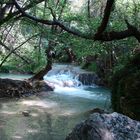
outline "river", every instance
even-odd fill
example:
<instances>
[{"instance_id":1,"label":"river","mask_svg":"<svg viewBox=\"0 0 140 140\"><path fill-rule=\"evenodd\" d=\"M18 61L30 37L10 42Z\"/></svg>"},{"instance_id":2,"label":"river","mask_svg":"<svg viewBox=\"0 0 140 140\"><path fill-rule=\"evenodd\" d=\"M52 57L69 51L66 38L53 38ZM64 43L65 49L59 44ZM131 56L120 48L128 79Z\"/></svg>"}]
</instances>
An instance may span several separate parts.
<instances>
[{"instance_id":1,"label":"river","mask_svg":"<svg viewBox=\"0 0 140 140\"><path fill-rule=\"evenodd\" d=\"M64 140L65 138L75 125L86 118L89 114L89 110L96 108L101 108L109 111L110 105L110 92L108 89L94 85L87 86L81 84L81 83L77 78L78 74L85 72L78 67L69 65L60 65L56 64L53 68L44 78L45 81L55 88L53 92L42 92L35 96L26 97L21 99L0 99L0 140ZM21 79L31 77L28 75L1 74L0 77L5 78ZM22 113L24 111L28 111L30 115L29 117L25 117Z\"/></svg>"}]
</instances>

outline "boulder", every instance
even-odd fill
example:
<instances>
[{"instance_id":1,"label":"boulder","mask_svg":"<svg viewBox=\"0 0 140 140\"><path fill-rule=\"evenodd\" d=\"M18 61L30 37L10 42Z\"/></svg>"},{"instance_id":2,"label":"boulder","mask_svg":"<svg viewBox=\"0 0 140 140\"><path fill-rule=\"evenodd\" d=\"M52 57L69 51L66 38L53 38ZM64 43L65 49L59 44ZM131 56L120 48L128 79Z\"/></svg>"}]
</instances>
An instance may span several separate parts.
<instances>
[{"instance_id":1,"label":"boulder","mask_svg":"<svg viewBox=\"0 0 140 140\"><path fill-rule=\"evenodd\" d=\"M111 114L105 114L95 113L93 114L86 120L77 125L76 126L72 131L66 138L65 140L139 140L140 138L140 122L133 120L128 117L118 113L115 112Z\"/></svg>"},{"instance_id":2,"label":"boulder","mask_svg":"<svg viewBox=\"0 0 140 140\"><path fill-rule=\"evenodd\" d=\"M24 80L20 80L6 79L1 79L0 77L0 98L5 97L21 97L28 96L34 94L38 92L45 91L53 91L53 90L48 84L43 81L35 81L31 82L27 80L28 81Z\"/></svg>"},{"instance_id":3,"label":"boulder","mask_svg":"<svg viewBox=\"0 0 140 140\"><path fill-rule=\"evenodd\" d=\"M37 80L32 82L32 86L36 89L38 89L40 91L53 91L53 88L47 84L47 83L42 80Z\"/></svg>"},{"instance_id":4,"label":"boulder","mask_svg":"<svg viewBox=\"0 0 140 140\"><path fill-rule=\"evenodd\" d=\"M80 75L79 73L78 80L84 85L91 85L95 84L99 85L103 85L103 84L101 80L97 75L98 74L92 73L81 73Z\"/></svg>"},{"instance_id":5,"label":"boulder","mask_svg":"<svg viewBox=\"0 0 140 140\"><path fill-rule=\"evenodd\" d=\"M29 82L22 80L24 81L19 80L7 79L1 79L0 77L0 97L20 97L24 94L28 93L32 93L34 92L33 88L30 84Z\"/></svg>"}]
</instances>

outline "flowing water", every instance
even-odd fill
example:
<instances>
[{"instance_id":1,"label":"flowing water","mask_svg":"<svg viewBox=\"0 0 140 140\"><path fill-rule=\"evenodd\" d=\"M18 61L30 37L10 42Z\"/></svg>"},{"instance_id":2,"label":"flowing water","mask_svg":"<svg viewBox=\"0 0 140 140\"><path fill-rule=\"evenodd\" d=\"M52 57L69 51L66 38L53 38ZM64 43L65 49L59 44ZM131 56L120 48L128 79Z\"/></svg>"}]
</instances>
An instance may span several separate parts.
<instances>
[{"instance_id":1,"label":"flowing water","mask_svg":"<svg viewBox=\"0 0 140 140\"><path fill-rule=\"evenodd\" d=\"M78 80L78 75L85 72L78 67L74 67L70 65L55 65L51 71L43 79L49 84L54 87L54 92L42 92L37 96L27 97L23 99L0 99L0 140L64 140L66 136L72 129L75 125L86 118L89 114L90 110L94 108L98 108L109 109L110 103L110 92L106 89L95 85L89 86L85 86L81 84ZM25 77L14 75L9 75L9 78L13 78L20 79ZM30 116L26 117L21 113L26 110L29 112ZM6 77L3 75L4 79Z\"/></svg>"}]
</instances>

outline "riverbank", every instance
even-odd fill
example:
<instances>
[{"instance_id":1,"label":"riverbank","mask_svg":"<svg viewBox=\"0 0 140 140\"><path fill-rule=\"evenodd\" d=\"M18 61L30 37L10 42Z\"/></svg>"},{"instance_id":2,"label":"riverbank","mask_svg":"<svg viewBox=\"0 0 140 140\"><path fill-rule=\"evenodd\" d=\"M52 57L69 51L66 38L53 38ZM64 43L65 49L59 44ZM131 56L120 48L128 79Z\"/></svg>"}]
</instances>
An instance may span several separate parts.
<instances>
[{"instance_id":1,"label":"riverbank","mask_svg":"<svg viewBox=\"0 0 140 140\"><path fill-rule=\"evenodd\" d=\"M43 81L33 81L33 82L26 80L22 80L6 79L8 78L4 79L0 78L0 98L7 97L11 98L16 97L20 98L21 97L32 95L36 94L37 92L46 91L54 91L52 90L54 89L49 86Z\"/></svg>"}]
</instances>

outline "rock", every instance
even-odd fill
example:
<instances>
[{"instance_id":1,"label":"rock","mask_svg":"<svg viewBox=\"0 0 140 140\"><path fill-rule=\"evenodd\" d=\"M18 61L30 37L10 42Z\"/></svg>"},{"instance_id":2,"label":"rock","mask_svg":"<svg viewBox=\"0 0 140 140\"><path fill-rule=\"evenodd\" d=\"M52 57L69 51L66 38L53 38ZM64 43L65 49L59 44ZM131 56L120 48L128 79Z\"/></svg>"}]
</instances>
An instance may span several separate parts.
<instances>
[{"instance_id":1,"label":"rock","mask_svg":"<svg viewBox=\"0 0 140 140\"><path fill-rule=\"evenodd\" d=\"M53 91L53 88L47 84L47 83L42 80L43 81L36 80L38 81L34 81L33 83L33 87L36 89L39 89L39 91Z\"/></svg>"},{"instance_id":2,"label":"rock","mask_svg":"<svg viewBox=\"0 0 140 140\"><path fill-rule=\"evenodd\" d=\"M30 112L26 110L21 112L23 113L22 114L26 117L30 116Z\"/></svg>"},{"instance_id":3,"label":"rock","mask_svg":"<svg viewBox=\"0 0 140 140\"><path fill-rule=\"evenodd\" d=\"M93 114L94 113L101 113L99 114L108 113L106 112L102 109L98 108L94 108L90 110L89 110L84 113L86 116L89 115Z\"/></svg>"},{"instance_id":4,"label":"rock","mask_svg":"<svg viewBox=\"0 0 140 140\"><path fill-rule=\"evenodd\" d=\"M0 77L0 97L23 97L21 96L27 93L31 93L33 92L33 88L32 87L28 82L23 80L24 81L19 80L5 79L1 79Z\"/></svg>"},{"instance_id":5,"label":"rock","mask_svg":"<svg viewBox=\"0 0 140 140\"><path fill-rule=\"evenodd\" d=\"M53 88L52 88L43 81L35 81L31 82L27 80L28 81L24 80L20 80L6 79L1 79L0 77L0 98L5 97L22 97L35 94L36 93L43 91L53 91Z\"/></svg>"},{"instance_id":6,"label":"rock","mask_svg":"<svg viewBox=\"0 0 140 140\"><path fill-rule=\"evenodd\" d=\"M140 138L140 122L133 120L128 117L118 113L115 112L111 114L103 114L95 113L93 114L86 120L77 125L76 126L71 133L67 136L65 140L139 140Z\"/></svg>"},{"instance_id":7,"label":"rock","mask_svg":"<svg viewBox=\"0 0 140 140\"><path fill-rule=\"evenodd\" d=\"M78 80L81 82L82 82L83 85L91 85L95 84L99 85L103 85L103 84L100 79L96 74L92 73L81 73L83 74L79 74Z\"/></svg>"}]
</instances>

